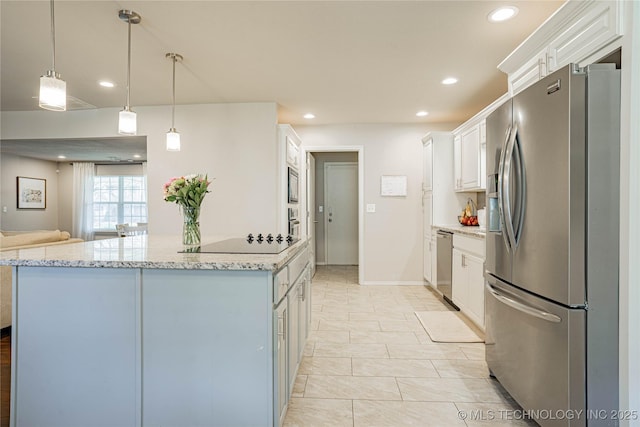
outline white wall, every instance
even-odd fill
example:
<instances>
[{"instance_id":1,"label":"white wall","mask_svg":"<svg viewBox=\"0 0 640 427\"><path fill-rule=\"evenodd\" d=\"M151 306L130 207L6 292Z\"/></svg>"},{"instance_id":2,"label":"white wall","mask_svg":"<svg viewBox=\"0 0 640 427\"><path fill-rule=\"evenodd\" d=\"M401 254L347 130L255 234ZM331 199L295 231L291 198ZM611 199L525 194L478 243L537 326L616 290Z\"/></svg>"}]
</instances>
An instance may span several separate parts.
<instances>
[{"instance_id":1,"label":"white wall","mask_svg":"<svg viewBox=\"0 0 640 427\"><path fill-rule=\"evenodd\" d=\"M27 158L4 153L0 159L0 229L10 231L36 230L45 229L53 230L58 229L58 188L57 163L48 161ZM17 209L17 176L46 179L46 209ZM6 213L2 212L4 207L8 209Z\"/></svg>"},{"instance_id":2,"label":"white wall","mask_svg":"<svg viewBox=\"0 0 640 427\"><path fill-rule=\"evenodd\" d=\"M162 196L162 186L170 177L193 173L205 173L215 179L210 188L212 192L204 199L200 221L203 235L242 235L248 232L270 232L277 229L276 212L277 190L277 142L276 135L277 109L275 103L240 103L230 104L180 105L176 107L176 126L182 137L182 152L169 152L165 151L165 134L171 122L171 107L133 107L138 114L138 135L147 135L148 182L149 190L149 232L155 234L181 234L182 220L177 205L164 202ZM117 136L118 109L110 108L59 113L44 111L16 112L1 112L1 135L2 139L105 137Z\"/></svg>"},{"instance_id":3,"label":"white wall","mask_svg":"<svg viewBox=\"0 0 640 427\"><path fill-rule=\"evenodd\" d=\"M394 284L422 284L422 222L421 199L422 164L422 145L421 138L430 130L452 130L458 124L427 125L395 124L363 124L357 125L296 126L296 131L301 137L303 147L318 147L363 146L364 186L364 204L376 203L376 213L364 213L364 265L363 284L385 283ZM380 197L380 179L381 175L406 175L408 179L408 197Z\"/></svg>"}]
</instances>

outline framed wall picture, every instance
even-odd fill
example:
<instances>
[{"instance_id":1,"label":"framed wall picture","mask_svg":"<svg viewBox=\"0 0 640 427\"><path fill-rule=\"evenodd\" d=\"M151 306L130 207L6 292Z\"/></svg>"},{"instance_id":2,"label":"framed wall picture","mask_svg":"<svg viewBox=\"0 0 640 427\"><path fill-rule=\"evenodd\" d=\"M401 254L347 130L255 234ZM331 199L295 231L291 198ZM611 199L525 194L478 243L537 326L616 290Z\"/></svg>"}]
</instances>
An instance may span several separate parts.
<instances>
[{"instance_id":1,"label":"framed wall picture","mask_svg":"<svg viewBox=\"0 0 640 427\"><path fill-rule=\"evenodd\" d=\"M33 178L27 177L17 177L17 209L46 209L46 179Z\"/></svg>"}]
</instances>

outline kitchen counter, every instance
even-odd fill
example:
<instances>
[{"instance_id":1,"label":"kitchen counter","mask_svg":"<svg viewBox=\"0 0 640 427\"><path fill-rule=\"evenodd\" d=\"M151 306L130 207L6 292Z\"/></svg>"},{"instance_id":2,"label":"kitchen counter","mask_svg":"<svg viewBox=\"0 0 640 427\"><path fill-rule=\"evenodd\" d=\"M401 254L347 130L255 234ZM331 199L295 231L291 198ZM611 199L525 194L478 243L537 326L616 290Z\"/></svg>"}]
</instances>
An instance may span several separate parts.
<instances>
[{"instance_id":1,"label":"kitchen counter","mask_svg":"<svg viewBox=\"0 0 640 427\"><path fill-rule=\"evenodd\" d=\"M306 242L300 241L278 254L227 254L197 253L178 253L182 249L180 236L154 236L144 235L92 241L58 246L48 246L37 248L0 252L0 265L27 266L35 267L126 268L219 270L247 270L272 271L279 270ZM223 237L203 238L203 244L225 239Z\"/></svg>"},{"instance_id":2,"label":"kitchen counter","mask_svg":"<svg viewBox=\"0 0 640 427\"><path fill-rule=\"evenodd\" d=\"M101 426L135 427L169 425L258 425L271 427L279 425L281 403L288 392L287 375L295 376L298 350L304 347L310 322L311 299L307 241L300 241L278 254L240 254L178 253L182 248L180 236L132 236L120 238L3 252L0 256L0 265L11 265L13 269L12 373L12 407L10 425ZM221 239L202 238L205 244Z\"/></svg>"},{"instance_id":3,"label":"kitchen counter","mask_svg":"<svg viewBox=\"0 0 640 427\"><path fill-rule=\"evenodd\" d=\"M451 232L456 234L460 234L473 237L482 238L484 239L486 236L486 227L470 226L465 226L458 224L450 224L448 225L432 225L432 230L443 230Z\"/></svg>"}]
</instances>

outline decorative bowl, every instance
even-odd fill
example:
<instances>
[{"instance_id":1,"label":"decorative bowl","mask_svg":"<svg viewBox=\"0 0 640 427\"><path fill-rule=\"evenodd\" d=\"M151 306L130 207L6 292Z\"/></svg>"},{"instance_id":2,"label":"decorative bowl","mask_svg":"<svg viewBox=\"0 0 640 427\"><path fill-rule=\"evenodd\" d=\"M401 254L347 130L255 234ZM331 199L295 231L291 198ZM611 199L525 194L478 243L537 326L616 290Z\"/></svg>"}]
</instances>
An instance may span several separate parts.
<instances>
[{"instance_id":1,"label":"decorative bowl","mask_svg":"<svg viewBox=\"0 0 640 427\"><path fill-rule=\"evenodd\" d=\"M468 226L477 226L479 225L477 216L473 216L469 217L458 216L458 221L461 225Z\"/></svg>"}]
</instances>

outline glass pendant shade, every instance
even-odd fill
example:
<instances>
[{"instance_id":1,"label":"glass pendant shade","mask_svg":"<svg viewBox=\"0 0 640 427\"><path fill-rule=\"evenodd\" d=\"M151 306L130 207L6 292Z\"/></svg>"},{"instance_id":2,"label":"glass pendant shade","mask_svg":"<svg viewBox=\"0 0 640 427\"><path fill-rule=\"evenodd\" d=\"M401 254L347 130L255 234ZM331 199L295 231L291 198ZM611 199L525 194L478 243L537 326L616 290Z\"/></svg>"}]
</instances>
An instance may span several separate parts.
<instances>
[{"instance_id":1,"label":"glass pendant shade","mask_svg":"<svg viewBox=\"0 0 640 427\"><path fill-rule=\"evenodd\" d=\"M180 151L181 147L180 142L180 133L177 132L175 128L171 128L166 135L166 151Z\"/></svg>"},{"instance_id":2,"label":"glass pendant shade","mask_svg":"<svg viewBox=\"0 0 640 427\"><path fill-rule=\"evenodd\" d=\"M119 134L128 135L136 135L137 125L137 118L135 112L125 107L125 109L119 112L119 125L118 130Z\"/></svg>"},{"instance_id":3,"label":"glass pendant shade","mask_svg":"<svg viewBox=\"0 0 640 427\"><path fill-rule=\"evenodd\" d=\"M44 109L55 111L66 111L66 82L60 78L59 74L49 70L46 75L40 77L39 106Z\"/></svg>"}]
</instances>

